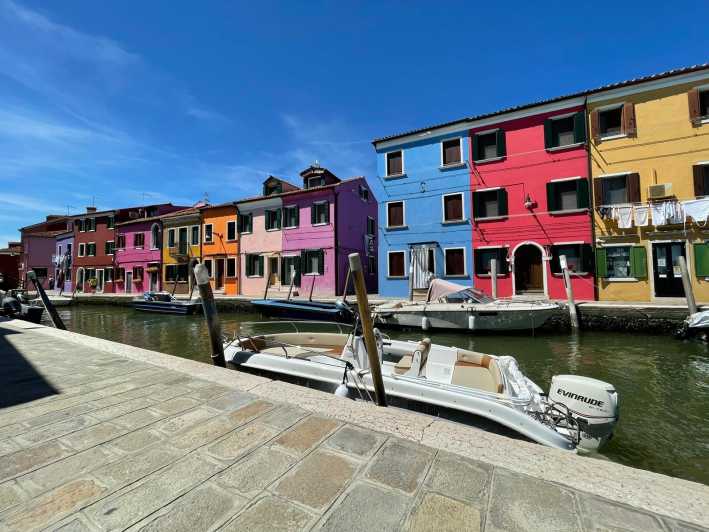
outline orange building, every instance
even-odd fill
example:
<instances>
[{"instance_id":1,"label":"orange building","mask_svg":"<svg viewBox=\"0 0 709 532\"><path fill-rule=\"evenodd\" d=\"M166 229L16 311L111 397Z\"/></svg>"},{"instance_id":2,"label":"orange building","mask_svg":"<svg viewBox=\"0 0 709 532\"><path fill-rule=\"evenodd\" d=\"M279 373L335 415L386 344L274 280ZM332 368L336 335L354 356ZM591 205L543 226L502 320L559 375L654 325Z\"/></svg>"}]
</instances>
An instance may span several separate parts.
<instances>
[{"instance_id":1,"label":"orange building","mask_svg":"<svg viewBox=\"0 0 709 532\"><path fill-rule=\"evenodd\" d=\"M212 288L215 292L227 295L235 295L239 294L238 278L239 251L237 225L237 209L235 204L229 203L213 206L208 206L201 208L202 218L202 261L210 275Z\"/></svg>"}]
</instances>

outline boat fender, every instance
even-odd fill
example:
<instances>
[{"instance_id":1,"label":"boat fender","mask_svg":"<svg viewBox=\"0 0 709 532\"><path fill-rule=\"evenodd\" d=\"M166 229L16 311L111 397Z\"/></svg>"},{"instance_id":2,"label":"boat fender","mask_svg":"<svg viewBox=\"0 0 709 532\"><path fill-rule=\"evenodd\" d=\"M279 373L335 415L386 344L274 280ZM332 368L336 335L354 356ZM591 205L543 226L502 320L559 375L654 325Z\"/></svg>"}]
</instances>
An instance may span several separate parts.
<instances>
[{"instance_id":1,"label":"boat fender","mask_svg":"<svg viewBox=\"0 0 709 532\"><path fill-rule=\"evenodd\" d=\"M473 315L469 315L468 318L468 327L470 330L474 330L475 328L475 316Z\"/></svg>"},{"instance_id":2,"label":"boat fender","mask_svg":"<svg viewBox=\"0 0 709 532\"><path fill-rule=\"evenodd\" d=\"M343 383L342 383L336 388L335 393L335 395L339 397L348 397L348 393L349 391L347 385Z\"/></svg>"},{"instance_id":3,"label":"boat fender","mask_svg":"<svg viewBox=\"0 0 709 532\"><path fill-rule=\"evenodd\" d=\"M424 316L423 318L422 316L422 321L421 326L422 330L427 331L430 329L430 321L428 317Z\"/></svg>"}]
</instances>

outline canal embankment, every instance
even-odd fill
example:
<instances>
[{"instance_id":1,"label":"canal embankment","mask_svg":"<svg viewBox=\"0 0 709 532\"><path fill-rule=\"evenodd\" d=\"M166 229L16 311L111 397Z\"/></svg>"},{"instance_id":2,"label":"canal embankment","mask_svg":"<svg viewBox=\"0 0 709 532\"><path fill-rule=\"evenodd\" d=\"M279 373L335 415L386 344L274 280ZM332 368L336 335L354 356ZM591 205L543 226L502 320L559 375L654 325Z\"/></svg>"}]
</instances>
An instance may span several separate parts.
<instances>
[{"instance_id":1,"label":"canal embankment","mask_svg":"<svg viewBox=\"0 0 709 532\"><path fill-rule=\"evenodd\" d=\"M633 530L680 530L709 526L709 486L548 448L420 414L363 403L255 375L221 369L187 359L24 322L3 320L0 324L1 385L0 434L0 523L3 529L21 530L68 525L85 528L174 527L242 529L253 527L407 529L451 528L456 529L583 530L621 528Z\"/></svg>"}]
</instances>

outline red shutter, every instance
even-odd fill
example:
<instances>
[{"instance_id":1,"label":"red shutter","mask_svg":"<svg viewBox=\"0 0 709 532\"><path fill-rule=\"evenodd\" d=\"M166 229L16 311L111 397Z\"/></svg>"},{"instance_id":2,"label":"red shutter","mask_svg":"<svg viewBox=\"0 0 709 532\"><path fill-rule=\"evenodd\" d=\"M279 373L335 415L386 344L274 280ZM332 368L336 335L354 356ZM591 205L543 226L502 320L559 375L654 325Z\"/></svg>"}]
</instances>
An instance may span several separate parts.
<instances>
[{"instance_id":1,"label":"red shutter","mask_svg":"<svg viewBox=\"0 0 709 532\"><path fill-rule=\"evenodd\" d=\"M623 105L622 118L623 129L623 133L629 136L636 136L637 131L634 107L634 103L628 102Z\"/></svg>"},{"instance_id":2,"label":"red shutter","mask_svg":"<svg viewBox=\"0 0 709 532\"><path fill-rule=\"evenodd\" d=\"M628 197L628 202L640 202L640 190L639 173L632 173L627 175Z\"/></svg>"},{"instance_id":3,"label":"red shutter","mask_svg":"<svg viewBox=\"0 0 709 532\"><path fill-rule=\"evenodd\" d=\"M700 97L699 90L695 88L688 91L689 117L693 125L696 126L700 124L701 113L700 106Z\"/></svg>"},{"instance_id":4,"label":"red shutter","mask_svg":"<svg viewBox=\"0 0 709 532\"><path fill-rule=\"evenodd\" d=\"M695 165L693 168L694 195L697 197L704 196L708 192L704 190L704 167L700 165Z\"/></svg>"},{"instance_id":5,"label":"red shutter","mask_svg":"<svg viewBox=\"0 0 709 532\"><path fill-rule=\"evenodd\" d=\"M590 115L591 133L592 139L593 137L594 142L598 143L600 139L600 123L599 114L598 110L593 110Z\"/></svg>"},{"instance_id":6,"label":"red shutter","mask_svg":"<svg viewBox=\"0 0 709 532\"><path fill-rule=\"evenodd\" d=\"M603 183L602 178L597 178L593 180L594 198L595 205L598 206L603 205Z\"/></svg>"}]
</instances>

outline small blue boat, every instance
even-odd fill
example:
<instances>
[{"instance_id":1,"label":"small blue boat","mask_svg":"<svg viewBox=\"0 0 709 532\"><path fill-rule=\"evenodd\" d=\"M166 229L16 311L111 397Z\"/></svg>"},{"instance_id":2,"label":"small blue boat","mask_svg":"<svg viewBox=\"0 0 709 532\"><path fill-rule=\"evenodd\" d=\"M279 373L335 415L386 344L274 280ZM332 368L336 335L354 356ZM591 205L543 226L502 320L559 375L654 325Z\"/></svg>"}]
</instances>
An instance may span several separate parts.
<instances>
[{"instance_id":1,"label":"small blue boat","mask_svg":"<svg viewBox=\"0 0 709 532\"><path fill-rule=\"evenodd\" d=\"M303 320L307 320L326 321L350 324L354 322L354 313L352 309L345 301L339 300L333 303L305 301L286 299L260 299L251 302L258 311L265 315L276 317Z\"/></svg>"},{"instance_id":2,"label":"small blue boat","mask_svg":"<svg viewBox=\"0 0 709 532\"><path fill-rule=\"evenodd\" d=\"M193 300L183 301L177 299L169 293L165 292L149 292L144 293L143 298L139 298L133 299L131 303L134 309L142 311L167 314L186 315L193 314L199 311L201 304L201 300Z\"/></svg>"}]
</instances>

